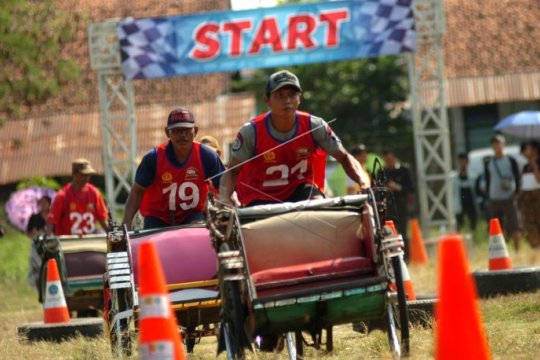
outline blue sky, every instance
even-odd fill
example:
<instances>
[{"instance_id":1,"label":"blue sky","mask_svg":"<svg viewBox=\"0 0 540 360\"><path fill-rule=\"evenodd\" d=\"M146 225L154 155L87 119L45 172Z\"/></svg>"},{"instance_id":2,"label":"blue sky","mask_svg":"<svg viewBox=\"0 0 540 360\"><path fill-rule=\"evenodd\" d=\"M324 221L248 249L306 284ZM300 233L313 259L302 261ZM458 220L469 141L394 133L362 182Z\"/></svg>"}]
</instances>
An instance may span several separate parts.
<instances>
[{"instance_id":1,"label":"blue sky","mask_svg":"<svg viewBox=\"0 0 540 360\"><path fill-rule=\"evenodd\" d=\"M276 2L276 0L231 0L232 9L235 10L240 10L256 8L261 7L268 7L275 6Z\"/></svg>"}]
</instances>

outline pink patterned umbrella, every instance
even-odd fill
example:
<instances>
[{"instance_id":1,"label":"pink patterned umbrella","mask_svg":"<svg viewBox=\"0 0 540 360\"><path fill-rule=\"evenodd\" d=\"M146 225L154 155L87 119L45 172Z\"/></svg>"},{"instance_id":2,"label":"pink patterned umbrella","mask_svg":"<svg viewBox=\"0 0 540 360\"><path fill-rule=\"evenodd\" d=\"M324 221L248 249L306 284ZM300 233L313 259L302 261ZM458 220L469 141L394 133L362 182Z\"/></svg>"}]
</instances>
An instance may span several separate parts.
<instances>
[{"instance_id":1,"label":"pink patterned umbrella","mask_svg":"<svg viewBox=\"0 0 540 360\"><path fill-rule=\"evenodd\" d=\"M32 214L38 212L37 201L42 197L46 195L52 198L54 198L56 191L51 189L35 186L13 192L5 206L5 211L9 222L15 227L23 232L26 232L28 221Z\"/></svg>"}]
</instances>

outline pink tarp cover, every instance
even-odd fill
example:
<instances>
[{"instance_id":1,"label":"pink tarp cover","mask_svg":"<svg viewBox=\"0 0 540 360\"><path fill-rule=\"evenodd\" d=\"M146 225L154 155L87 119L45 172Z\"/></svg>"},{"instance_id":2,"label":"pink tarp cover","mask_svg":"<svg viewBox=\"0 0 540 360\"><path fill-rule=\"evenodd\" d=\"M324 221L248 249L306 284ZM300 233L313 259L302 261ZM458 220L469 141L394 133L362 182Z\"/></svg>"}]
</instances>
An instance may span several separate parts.
<instances>
[{"instance_id":1,"label":"pink tarp cover","mask_svg":"<svg viewBox=\"0 0 540 360\"><path fill-rule=\"evenodd\" d=\"M135 282L137 282L137 270L138 249L141 243L149 241L153 243L156 247L159 255L167 284L183 283L196 281L209 280L217 277L217 260L215 251L212 247L209 232L205 227L187 227L185 228L176 228L152 234L141 236L134 235L131 239L132 253L134 264L133 268L135 276Z\"/></svg>"}]
</instances>

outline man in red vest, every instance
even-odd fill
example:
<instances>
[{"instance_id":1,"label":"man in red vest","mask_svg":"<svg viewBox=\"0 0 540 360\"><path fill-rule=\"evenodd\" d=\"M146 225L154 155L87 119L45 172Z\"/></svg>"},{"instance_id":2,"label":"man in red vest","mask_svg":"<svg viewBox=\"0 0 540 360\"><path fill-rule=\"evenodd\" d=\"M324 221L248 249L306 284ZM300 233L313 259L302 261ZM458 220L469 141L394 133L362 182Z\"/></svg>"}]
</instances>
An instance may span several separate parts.
<instances>
[{"instance_id":1,"label":"man in red vest","mask_svg":"<svg viewBox=\"0 0 540 360\"><path fill-rule=\"evenodd\" d=\"M89 183L91 176L96 173L87 159L80 158L72 161L72 174L73 180L59 191L54 198L47 219L46 233L50 234L54 232L55 235L74 235L91 234L96 232L96 222L99 222L105 231L107 228L106 221L108 214L107 208L99 190Z\"/></svg>"},{"instance_id":2,"label":"man in red vest","mask_svg":"<svg viewBox=\"0 0 540 360\"><path fill-rule=\"evenodd\" d=\"M137 169L135 180L125 206L125 213L123 221L131 230L132 220L139 208L144 218L144 229L156 228L204 221L204 209L208 192L211 188L211 184L217 189L224 167L217 153L207 146L193 140L198 132L193 114L187 109L179 108L174 110L169 114L165 131L168 140L148 152L143 158ZM211 183L207 179L212 178Z\"/></svg>"},{"instance_id":3,"label":"man in red vest","mask_svg":"<svg viewBox=\"0 0 540 360\"><path fill-rule=\"evenodd\" d=\"M340 140L323 119L307 113L298 111L302 91L298 78L289 71L278 71L267 79L265 101L270 111L260 115L242 126L232 147L232 159L229 165L230 170L226 172L222 180L220 190L220 199L227 203L235 202L230 197L236 189L240 205L247 206L267 203L292 202L323 197L324 177L326 154L333 156L343 167L348 176L354 181L365 188L367 183L364 172L358 163L343 147Z\"/></svg>"}]
</instances>

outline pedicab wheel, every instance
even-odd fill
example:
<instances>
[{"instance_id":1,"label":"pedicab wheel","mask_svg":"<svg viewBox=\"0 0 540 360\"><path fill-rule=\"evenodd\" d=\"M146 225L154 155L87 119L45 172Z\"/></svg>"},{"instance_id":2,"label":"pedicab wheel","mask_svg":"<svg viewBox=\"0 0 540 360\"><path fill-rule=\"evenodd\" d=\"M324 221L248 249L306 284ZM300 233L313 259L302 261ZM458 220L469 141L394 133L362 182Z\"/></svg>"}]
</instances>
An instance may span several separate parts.
<instances>
[{"instance_id":1,"label":"pedicab wheel","mask_svg":"<svg viewBox=\"0 0 540 360\"><path fill-rule=\"evenodd\" d=\"M478 270L473 272L478 292L479 297L486 298L494 296L519 293L524 292L534 292L540 289L540 267L523 267L514 269L493 271L483 270Z\"/></svg>"},{"instance_id":2,"label":"pedicab wheel","mask_svg":"<svg viewBox=\"0 0 540 360\"><path fill-rule=\"evenodd\" d=\"M327 352L332 352L333 350L333 326L332 328L331 326L326 328L326 348Z\"/></svg>"},{"instance_id":3,"label":"pedicab wheel","mask_svg":"<svg viewBox=\"0 0 540 360\"><path fill-rule=\"evenodd\" d=\"M223 287L223 315L222 330L224 333L225 344L228 356L234 359L243 359L245 355L244 353L243 340L243 310L240 295L240 289L238 281L224 281Z\"/></svg>"},{"instance_id":4,"label":"pedicab wheel","mask_svg":"<svg viewBox=\"0 0 540 360\"><path fill-rule=\"evenodd\" d=\"M240 284L239 280L230 280L225 277L229 270L224 268L220 263L220 287L222 303L222 319L220 331L223 338L228 359L245 359L244 346L246 335L244 335L244 310L241 299L240 288ZM220 252L224 252L229 251L229 246L225 243L220 246Z\"/></svg>"},{"instance_id":5,"label":"pedicab wheel","mask_svg":"<svg viewBox=\"0 0 540 360\"><path fill-rule=\"evenodd\" d=\"M395 256L391 258L391 262L397 289L397 304L393 304L389 303L387 309L387 321L388 325L387 329L391 350L395 356L408 356L409 352L409 318L405 292L403 282L403 278L401 268L401 262L400 257ZM399 329L401 343L398 339L398 330Z\"/></svg>"},{"instance_id":6,"label":"pedicab wheel","mask_svg":"<svg viewBox=\"0 0 540 360\"><path fill-rule=\"evenodd\" d=\"M58 342L79 336L94 338L103 335L103 318L77 318L72 320L68 323L46 324L42 322L29 323L18 327L18 333L21 340L32 341L49 341Z\"/></svg>"},{"instance_id":7,"label":"pedicab wheel","mask_svg":"<svg viewBox=\"0 0 540 360\"><path fill-rule=\"evenodd\" d=\"M296 357L297 359L301 359L303 358L304 350L303 338L302 331L295 331L295 339Z\"/></svg>"},{"instance_id":8,"label":"pedicab wheel","mask_svg":"<svg viewBox=\"0 0 540 360\"><path fill-rule=\"evenodd\" d=\"M130 287L122 289L111 290L110 305L110 311L108 315L108 328L112 351L119 357L128 356L132 355L133 339L133 331L131 327L131 317L114 320L115 315L120 314L126 311L134 310L134 304Z\"/></svg>"},{"instance_id":9,"label":"pedicab wheel","mask_svg":"<svg viewBox=\"0 0 540 360\"><path fill-rule=\"evenodd\" d=\"M192 337L188 336L193 333L195 329L193 328L187 328L185 332L184 339L187 353L193 353L194 348L196 343L196 339Z\"/></svg>"}]
</instances>

